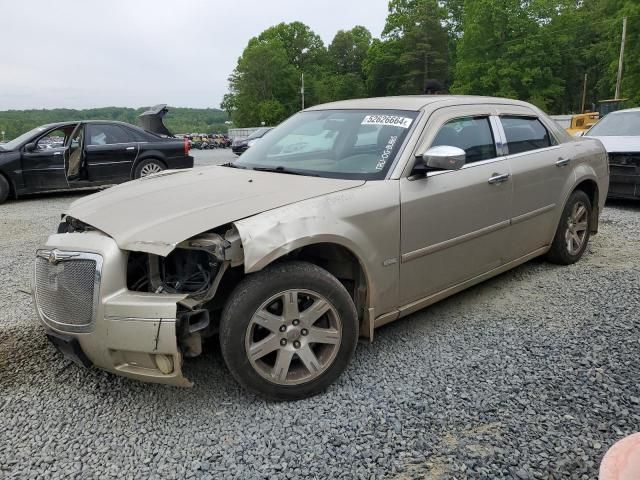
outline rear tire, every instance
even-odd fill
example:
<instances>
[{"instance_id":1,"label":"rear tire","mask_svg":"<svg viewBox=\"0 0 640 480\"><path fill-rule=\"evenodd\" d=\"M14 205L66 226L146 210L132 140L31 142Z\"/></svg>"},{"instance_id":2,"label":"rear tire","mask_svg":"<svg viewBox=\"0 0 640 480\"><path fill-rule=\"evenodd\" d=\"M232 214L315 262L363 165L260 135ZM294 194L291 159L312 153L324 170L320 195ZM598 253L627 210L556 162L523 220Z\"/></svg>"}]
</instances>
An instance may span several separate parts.
<instances>
[{"instance_id":1,"label":"rear tire","mask_svg":"<svg viewBox=\"0 0 640 480\"><path fill-rule=\"evenodd\" d=\"M307 398L324 390L337 379L347 366L355 350L358 337L358 321L355 306L345 287L332 275L318 266L304 262L282 262L246 277L233 291L223 310L219 332L222 355L232 375L245 388L267 398L280 401Z\"/></svg>"},{"instance_id":2,"label":"rear tire","mask_svg":"<svg viewBox=\"0 0 640 480\"><path fill-rule=\"evenodd\" d=\"M0 174L0 204L5 202L8 197L10 193L10 185L8 181L4 176Z\"/></svg>"},{"instance_id":3,"label":"rear tire","mask_svg":"<svg viewBox=\"0 0 640 480\"><path fill-rule=\"evenodd\" d=\"M591 202L587 194L581 190L576 190L571 195L568 200L562 213L550 251L546 254L546 259L553 263L563 265L569 265L578 261L582 256L587 246L590 237L592 208Z\"/></svg>"},{"instance_id":4,"label":"rear tire","mask_svg":"<svg viewBox=\"0 0 640 480\"><path fill-rule=\"evenodd\" d=\"M159 160L153 158L142 160L136 167L134 173L134 178L137 179L160 172L166 169L164 163Z\"/></svg>"}]
</instances>

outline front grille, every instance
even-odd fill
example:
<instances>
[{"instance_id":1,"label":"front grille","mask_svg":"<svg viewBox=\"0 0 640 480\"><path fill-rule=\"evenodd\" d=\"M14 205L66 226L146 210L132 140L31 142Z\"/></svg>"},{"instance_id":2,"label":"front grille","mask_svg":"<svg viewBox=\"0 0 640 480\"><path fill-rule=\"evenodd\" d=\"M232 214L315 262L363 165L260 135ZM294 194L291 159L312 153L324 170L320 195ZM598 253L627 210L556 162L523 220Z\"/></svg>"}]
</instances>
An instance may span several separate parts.
<instances>
[{"instance_id":1,"label":"front grille","mask_svg":"<svg viewBox=\"0 0 640 480\"><path fill-rule=\"evenodd\" d=\"M35 296L36 306L43 320L58 329L72 331L83 331L91 327L94 321L97 308L100 272L102 258L98 255L79 252L65 252L44 250L37 253L35 268Z\"/></svg>"}]
</instances>

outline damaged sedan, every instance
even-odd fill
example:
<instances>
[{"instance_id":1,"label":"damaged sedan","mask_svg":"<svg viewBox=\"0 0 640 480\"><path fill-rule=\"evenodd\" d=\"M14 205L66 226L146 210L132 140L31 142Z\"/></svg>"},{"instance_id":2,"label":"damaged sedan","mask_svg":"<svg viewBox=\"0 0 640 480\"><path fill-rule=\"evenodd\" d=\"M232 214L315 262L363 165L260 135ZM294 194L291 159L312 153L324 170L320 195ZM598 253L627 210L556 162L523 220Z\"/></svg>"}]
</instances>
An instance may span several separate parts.
<instances>
[{"instance_id":1,"label":"damaged sedan","mask_svg":"<svg viewBox=\"0 0 640 480\"><path fill-rule=\"evenodd\" d=\"M305 398L326 389L347 368L360 336L372 340L376 329L540 255L557 264L571 264L581 259L591 235L596 233L608 186L607 156L599 140L571 138L539 109L523 102L495 98L442 96L410 96L346 101L309 108L285 121L234 163L186 171L166 171L75 201L63 215L58 230L36 254L33 292L37 312L51 341L71 360L132 378L173 385L189 385L183 359L201 355L205 339L217 336L222 355L232 375L242 386L267 398L285 400Z\"/></svg>"},{"instance_id":2,"label":"damaged sedan","mask_svg":"<svg viewBox=\"0 0 640 480\"><path fill-rule=\"evenodd\" d=\"M640 109L636 108L617 111L610 113L588 131L585 136L598 139L602 142L609 155L610 173L609 198L640 199Z\"/></svg>"}]
</instances>

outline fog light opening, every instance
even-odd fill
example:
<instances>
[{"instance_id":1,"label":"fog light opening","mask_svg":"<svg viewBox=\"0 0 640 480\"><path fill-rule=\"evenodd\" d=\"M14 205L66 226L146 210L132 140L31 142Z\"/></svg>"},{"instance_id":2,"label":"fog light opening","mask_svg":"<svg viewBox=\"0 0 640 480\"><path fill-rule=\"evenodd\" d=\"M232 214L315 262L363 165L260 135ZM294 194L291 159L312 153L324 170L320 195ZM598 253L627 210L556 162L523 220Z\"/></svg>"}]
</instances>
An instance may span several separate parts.
<instances>
[{"instance_id":1,"label":"fog light opening","mask_svg":"<svg viewBox=\"0 0 640 480\"><path fill-rule=\"evenodd\" d=\"M172 373L174 368L173 364L173 360L170 356L166 355L159 354L155 356L155 362L158 369L164 374L168 374Z\"/></svg>"}]
</instances>

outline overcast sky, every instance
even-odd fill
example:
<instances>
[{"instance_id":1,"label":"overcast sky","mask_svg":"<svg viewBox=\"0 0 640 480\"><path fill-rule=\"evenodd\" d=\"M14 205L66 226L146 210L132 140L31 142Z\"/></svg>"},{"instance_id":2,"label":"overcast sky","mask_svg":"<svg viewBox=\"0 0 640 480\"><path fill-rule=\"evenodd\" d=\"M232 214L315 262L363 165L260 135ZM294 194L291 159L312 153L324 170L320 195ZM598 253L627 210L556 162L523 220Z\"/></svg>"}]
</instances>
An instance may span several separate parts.
<instances>
[{"instance_id":1,"label":"overcast sky","mask_svg":"<svg viewBox=\"0 0 640 480\"><path fill-rule=\"evenodd\" d=\"M310 26L328 44L338 30L364 24L376 36L380 36L387 14L387 0L229 0L225 2L208 0L6 0L0 9L0 110L34 108L84 108L110 106L140 107L161 103L184 107L218 107L227 87L227 79L249 39L274 24L299 20Z\"/></svg>"}]
</instances>

